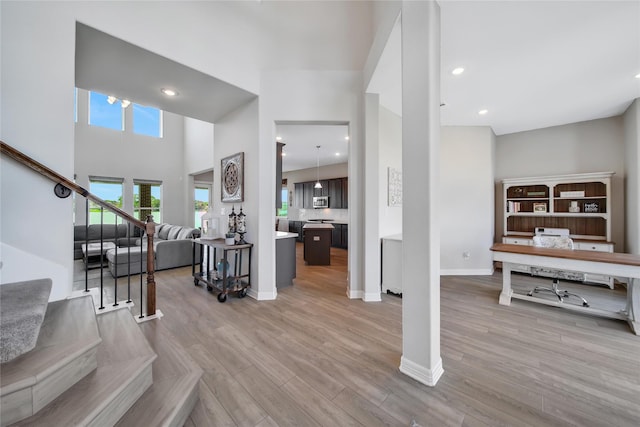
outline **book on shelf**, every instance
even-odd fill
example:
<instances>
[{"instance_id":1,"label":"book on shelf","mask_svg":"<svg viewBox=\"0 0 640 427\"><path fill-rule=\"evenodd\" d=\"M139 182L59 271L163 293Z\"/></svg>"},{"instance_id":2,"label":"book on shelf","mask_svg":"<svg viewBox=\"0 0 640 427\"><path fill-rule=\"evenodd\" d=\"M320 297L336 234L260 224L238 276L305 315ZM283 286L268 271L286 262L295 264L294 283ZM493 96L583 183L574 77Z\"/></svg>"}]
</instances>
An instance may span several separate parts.
<instances>
[{"instance_id":1,"label":"book on shelf","mask_svg":"<svg viewBox=\"0 0 640 427\"><path fill-rule=\"evenodd\" d=\"M515 213L520 212L521 206L520 207L520 202L508 201L507 210L507 212L511 213Z\"/></svg>"}]
</instances>

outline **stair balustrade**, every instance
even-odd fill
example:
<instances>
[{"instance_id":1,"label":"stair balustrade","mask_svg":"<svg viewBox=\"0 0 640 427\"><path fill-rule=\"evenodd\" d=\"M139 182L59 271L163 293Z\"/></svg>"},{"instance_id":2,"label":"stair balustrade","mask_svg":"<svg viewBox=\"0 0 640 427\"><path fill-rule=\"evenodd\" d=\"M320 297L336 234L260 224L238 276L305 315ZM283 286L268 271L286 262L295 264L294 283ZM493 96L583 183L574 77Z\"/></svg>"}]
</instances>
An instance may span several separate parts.
<instances>
[{"instance_id":1,"label":"stair balustrade","mask_svg":"<svg viewBox=\"0 0 640 427\"><path fill-rule=\"evenodd\" d=\"M86 242L88 246L89 207L90 201L100 207L100 249L101 253L100 274L100 303L99 310L105 309L104 300L104 276L103 272L104 266L102 261L105 254L103 249L104 241L103 231L105 210L115 214L115 224L117 229L118 222L127 224L127 236L128 240L126 249L128 259L127 284L127 303L131 303L131 278L130 267L132 228L140 230L140 285L140 318L146 317L143 311L143 295L144 291L143 278L143 271L144 235L147 239L146 250L146 316L152 316L156 314L156 287L154 275L154 249L153 240L155 232L155 226L152 215L148 215L146 221L142 221L96 196L77 184L0 140L1 153L47 178L56 184L56 194L66 195L72 191L85 198L86 208ZM114 283L114 306L118 306L118 284L117 263L116 261ZM89 292L89 285L88 268L85 268L85 292ZM115 254L117 259L118 252L126 248L118 248L116 236Z\"/></svg>"}]
</instances>

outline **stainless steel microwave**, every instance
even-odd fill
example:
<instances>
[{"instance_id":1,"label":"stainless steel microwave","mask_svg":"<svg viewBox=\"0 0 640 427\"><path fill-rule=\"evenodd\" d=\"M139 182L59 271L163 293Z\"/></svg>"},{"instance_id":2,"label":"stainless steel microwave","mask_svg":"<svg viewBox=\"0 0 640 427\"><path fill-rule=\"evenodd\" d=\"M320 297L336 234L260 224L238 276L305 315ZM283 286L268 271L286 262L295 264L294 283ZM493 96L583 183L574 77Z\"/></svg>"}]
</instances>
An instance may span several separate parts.
<instances>
[{"instance_id":1,"label":"stainless steel microwave","mask_svg":"<svg viewBox=\"0 0 640 427\"><path fill-rule=\"evenodd\" d=\"M328 196L319 196L317 197L313 197L313 208L328 208Z\"/></svg>"}]
</instances>

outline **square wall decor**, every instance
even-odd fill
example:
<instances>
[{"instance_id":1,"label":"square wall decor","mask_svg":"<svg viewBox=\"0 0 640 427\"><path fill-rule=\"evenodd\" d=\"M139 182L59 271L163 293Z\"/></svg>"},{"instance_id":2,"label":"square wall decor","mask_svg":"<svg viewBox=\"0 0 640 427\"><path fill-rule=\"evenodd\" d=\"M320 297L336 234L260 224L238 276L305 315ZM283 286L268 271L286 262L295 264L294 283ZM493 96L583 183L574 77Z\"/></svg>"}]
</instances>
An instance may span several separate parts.
<instances>
[{"instance_id":1,"label":"square wall decor","mask_svg":"<svg viewBox=\"0 0 640 427\"><path fill-rule=\"evenodd\" d=\"M221 160L221 184L222 188L221 195L222 202L240 202L244 201L243 183L244 161L244 153L240 152Z\"/></svg>"}]
</instances>

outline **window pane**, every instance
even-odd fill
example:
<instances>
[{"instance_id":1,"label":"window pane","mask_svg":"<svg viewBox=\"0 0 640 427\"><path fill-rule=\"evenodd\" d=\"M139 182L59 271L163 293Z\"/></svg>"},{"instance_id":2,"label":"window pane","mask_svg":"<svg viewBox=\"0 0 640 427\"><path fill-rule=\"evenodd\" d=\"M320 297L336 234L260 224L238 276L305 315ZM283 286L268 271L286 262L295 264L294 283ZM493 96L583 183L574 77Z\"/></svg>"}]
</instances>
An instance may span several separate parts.
<instances>
[{"instance_id":1,"label":"window pane","mask_svg":"<svg viewBox=\"0 0 640 427\"><path fill-rule=\"evenodd\" d=\"M196 187L195 190L194 204L195 218L195 228L201 228L201 216L205 214L209 206L209 189L205 187Z\"/></svg>"},{"instance_id":2,"label":"window pane","mask_svg":"<svg viewBox=\"0 0 640 427\"><path fill-rule=\"evenodd\" d=\"M148 107L133 103L133 129L134 133L146 135L154 137L161 137L161 129L160 110L153 107Z\"/></svg>"},{"instance_id":3,"label":"window pane","mask_svg":"<svg viewBox=\"0 0 640 427\"><path fill-rule=\"evenodd\" d=\"M139 183L134 185L133 193L134 199L134 216L142 221L146 221L148 215L153 215L153 221L156 223L162 223L161 210L161 184L156 185L144 183Z\"/></svg>"},{"instance_id":4,"label":"window pane","mask_svg":"<svg viewBox=\"0 0 640 427\"><path fill-rule=\"evenodd\" d=\"M288 192L287 187L283 187L281 191L282 199L282 205L278 210L278 211L277 215L286 217L288 214Z\"/></svg>"},{"instance_id":5,"label":"window pane","mask_svg":"<svg viewBox=\"0 0 640 427\"><path fill-rule=\"evenodd\" d=\"M123 114L120 102L114 102L112 105L107 102L107 96L96 92L89 92L89 99L90 103L89 110L89 125L99 126L122 131L123 129Z\"/></svg>"},{"instance_id":6,"label":"window pane","mask_svg":"<svg viewBox=\"0 0 640 427\"><path fill-rule=\"evenodd\" d=\"M122 184L118 183L108 182L90 181L90 192L105 201L119 208L122 208ZM101 207L94 203L90 202L89 209L89 224L101 224ZM102 217L104 223L109 224L114 224L116 219L116 215L108 210L104 210Z\"/></svg>"}]
</instances>

